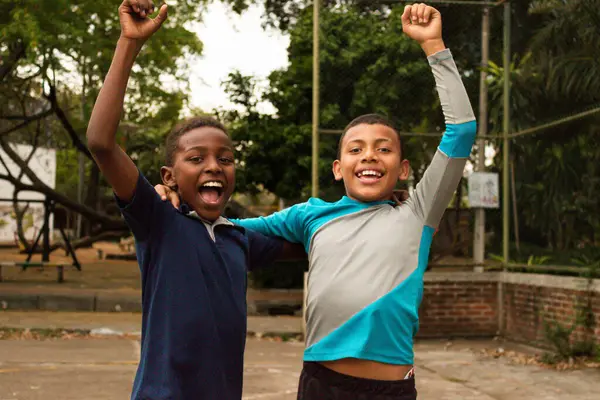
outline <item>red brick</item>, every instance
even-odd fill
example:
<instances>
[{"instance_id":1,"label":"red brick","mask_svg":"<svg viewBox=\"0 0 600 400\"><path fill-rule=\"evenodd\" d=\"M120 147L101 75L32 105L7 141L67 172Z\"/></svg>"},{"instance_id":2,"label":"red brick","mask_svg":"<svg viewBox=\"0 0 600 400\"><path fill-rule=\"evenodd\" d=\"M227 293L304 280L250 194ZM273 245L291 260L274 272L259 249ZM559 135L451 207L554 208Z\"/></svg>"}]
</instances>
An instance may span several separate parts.
<instances>
[{"instance_id":1,"label":"red brick","mask_svg":"<svg viewBox=\"0 0 600 400\"><path fill-rule=\"evenodd\" d=\"M487 334L492 335L497 331L498 311L497 284L487 282L435 282L425 284L424 299L420 310L421 324L421 333L429 336ZM507 336L531 342L544 340L544 319L554 320L564 324L571 324L576 314L575 307L587 296L586 292L548 288L542 288L529 285L505 284L502 302L504 309L503 318ZM594 295L592 306L597 315L596 337L600 337L600 296Z\"/></svg>"}]
</instances>

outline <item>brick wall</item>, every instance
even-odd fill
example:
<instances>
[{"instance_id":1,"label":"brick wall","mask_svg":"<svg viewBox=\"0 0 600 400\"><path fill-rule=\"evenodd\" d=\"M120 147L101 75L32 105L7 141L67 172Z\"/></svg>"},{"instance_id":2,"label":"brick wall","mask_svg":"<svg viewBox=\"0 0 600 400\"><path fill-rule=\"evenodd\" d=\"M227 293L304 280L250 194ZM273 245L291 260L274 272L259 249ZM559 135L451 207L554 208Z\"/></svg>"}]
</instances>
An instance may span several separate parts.
<instances>
[{"instance_id":1,"label":"brick wall","mask_svg":"<svg viewBox=\"0 0 600 400\"><path fill-rule=\"evenodd\" d=\"M593 337L600 345L600 280L596 280L590 287L587 279L536 274L504 273L447 273L431 272L425 274L425 281L423 301L420 310L420 329L418 337L439 337L494 336L502 330L502 335L514 340L545 345L544 321L555 321L564 326L570 326L579 314L578 310L587 309L592 311L591 317L595 325L593 329L587 331L579 326L572 338ZM502 300L499 308L498 285L502 283Z\"/></svg>"},{"instance_id":2,"label":"brick wall","mask_svg":"<svg viewBox=\"0 0 600 400\"><path fill-rule=\"evenodd\" d=\"M549 323L557 322L565 327L572 326L578 317L587 316L595 326L587 331L579 323L572 337L574 339L585 339L594 338L596 342L600 344L600 291L587 291L586 287L588 283L585 279L578 278L525 274L507 274L505 280L503 301L504 311L503 315L504 335L514 340L545 345L545 326Z\"/></svg>"},{"instance_id":3,"label":"brick wall","mask_svg":"<svg viewBox=\"0 0 600 400\"><path fill-rule=\"evenodd\" d=\"M420 324L419 337L483 336L492 336L498 333L498 295L497 289L498 273L485 274L465 273L426 273L423 299L420 311Z\"/></svg>"},{"instance_id":4,"label":"brick wall","mask_svg":"<svg viewBox=\"0 0 600 400\"><path fill-rule=\"evenodd\" d=\"M536 274L489 272L485 273L467 272L426 272L425 277L423 299L419 312L420 326L417 338L486 337L501 335L509 339L542 346L550 345L545 339L545 321L555 321L564 326L570 326L578 315L578 310L583 309L591 310L590 316L594 326L590 331L578 326L571 338L575 340L592 339L600 345L600 279L592 282L582 278Z\"/></svg>"}]
</instances>

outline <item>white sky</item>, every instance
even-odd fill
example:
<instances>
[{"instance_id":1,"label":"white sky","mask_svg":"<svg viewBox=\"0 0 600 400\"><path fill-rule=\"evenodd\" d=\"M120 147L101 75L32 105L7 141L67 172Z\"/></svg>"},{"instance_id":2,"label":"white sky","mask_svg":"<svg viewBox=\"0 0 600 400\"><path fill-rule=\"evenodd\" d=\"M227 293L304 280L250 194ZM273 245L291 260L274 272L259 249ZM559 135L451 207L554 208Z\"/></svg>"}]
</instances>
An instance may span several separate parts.
<instances>
[{"instance_id":1,"label":"white sky","mask_svg":"<svg viewBox=\"0 0 600 400\"><path fill-rule=\"evenodd\" d=\"M228 100L220 82L226 79L228 73L238 69L245 75L251 75L264 80L271 71L287 66L288 62L287 53L289 38L276 30L264 30L262 26L263 5L253 5L240 16L230 11L227 6L221 3L213 3L208 6L203 22L190 27L204 43L203 55L191 64L190 84L191 90L190 105L208 112L215 108L230 109L234 107ZM491 165L495 150L490 146L486 146L486 166ZM271 105L263 103L259 105L259 112L270 113L275 111ZM468 176L473 170L473 165L469 162L465 171Z\"/></svg>"},{"instance_id":2,"label":"white sky","mask_svg":"<svg viewBox=\"0 0 600 400\"><path fill-rule=\"evenodd\" d=\"M263 6L252 6L240 16L230 11L227 6L220 3L213 3L208 6L203 22L189 28L197 33L204 46L203 55L191 65L190 83L191 91L190 105L208 111L214 108L233 108L220 83L226 79L228 73L238 69L245 75L251 75L264 80L271 71L284 67L288 64L287 49L289 42L288 37L275 30L263 30L262 25ZM270 104L260 104L259 111L270 113L274 111Z\"/></svg>"}]
</instances>

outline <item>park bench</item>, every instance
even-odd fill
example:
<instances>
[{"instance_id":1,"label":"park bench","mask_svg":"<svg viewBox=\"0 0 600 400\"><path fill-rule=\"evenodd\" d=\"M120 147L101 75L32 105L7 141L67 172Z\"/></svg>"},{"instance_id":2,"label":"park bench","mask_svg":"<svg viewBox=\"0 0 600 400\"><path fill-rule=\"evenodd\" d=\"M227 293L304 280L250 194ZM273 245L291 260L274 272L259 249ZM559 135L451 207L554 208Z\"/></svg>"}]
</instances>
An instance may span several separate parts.
<instances>
[{"instance_id":1,"label":"park bench","mask_svg":"<svg viewBox=\"0 0 600 400\"><path fill-rule=\"evenodd\" d=\"M71 266L81 270L77 265L68 264L66 263L44 262L0 262L0 282L4 281L3 280L2 271L4 267L20 267L24 271L28 268L34 267L35 268L56 268L58 273L57 278L57 282L61 283L64 282L64 271L65 267Z\"/></svg>"}]
</instances>

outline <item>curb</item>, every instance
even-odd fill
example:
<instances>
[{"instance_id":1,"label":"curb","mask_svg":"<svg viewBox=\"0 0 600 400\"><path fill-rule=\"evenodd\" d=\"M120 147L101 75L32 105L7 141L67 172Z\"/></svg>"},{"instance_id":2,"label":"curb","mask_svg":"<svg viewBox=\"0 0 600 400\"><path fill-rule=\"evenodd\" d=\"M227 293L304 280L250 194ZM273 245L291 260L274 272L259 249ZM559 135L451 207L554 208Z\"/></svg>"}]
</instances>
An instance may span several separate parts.
<instances>
[{"instance_id":1,"label":"curb","mask_svg":"<svg viewBox=\"0 0 600 400\"><path fill-rule=\"evenodd\" d=\"M36 295L34 294L25 294L12 293L8 294L0 294L0 308L3 310L18 310L25 311L29 310L48 311L76 311L91 312L95 311L102 312L141 312L142 308L141 299L137 296L125 296L119 297L100 294L87 295L73 294L60 294L48 293Z\"/></svg>"},{"instance_id":2,"label":"curb","mask_svg":"<svg viewBox=\"0 0 600 400\"><path fill-rule=\"evenodd\" d=\"M69 311L92 312L119 312L142 313L141 299L139 295L132 296L112 295L104 293L90 294L67 294L45 293L40 294L0 293L0 310L14 310L27 311L31 310L42 311ZM274 300L248 300L247 304L249 316L297 315L302 312L302 302L296 299Z\"/></svg>"},{"instance_id":3,"label":"curb","mask_svg":"<svg viewBox=\"0 0 600 400\"><path fill-rule=\"evenodd\" d=\"M28 335L35 339L53 339L67 337L85 337L89 336L103 338L113 337L124 338L139 338L142 332L127 332L113 331L109 328L91 329L65 328L16 328L0 326L0 340L10 338L12 336ZM251 338L280 339L285 342L290 341L303 341L303 332L275 331L257 332L248 330L246 337Z\"/></svg>"}]
</instances>

